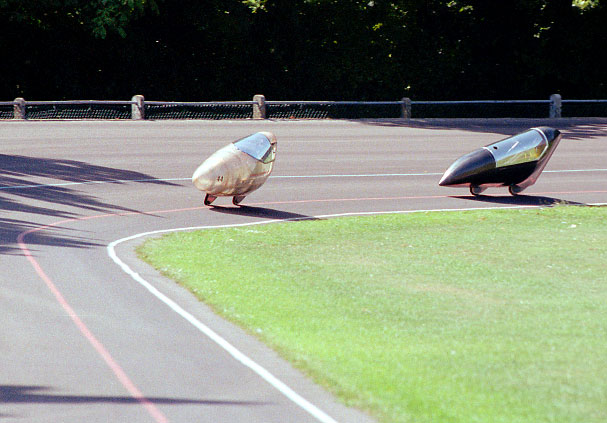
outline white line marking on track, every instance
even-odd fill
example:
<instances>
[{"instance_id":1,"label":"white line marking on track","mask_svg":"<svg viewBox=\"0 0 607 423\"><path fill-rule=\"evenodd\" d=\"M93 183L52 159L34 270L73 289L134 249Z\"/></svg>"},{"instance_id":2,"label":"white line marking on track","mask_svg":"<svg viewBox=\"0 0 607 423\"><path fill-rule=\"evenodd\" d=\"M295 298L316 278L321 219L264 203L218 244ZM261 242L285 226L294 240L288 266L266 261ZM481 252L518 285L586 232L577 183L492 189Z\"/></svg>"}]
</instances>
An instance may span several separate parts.
<instances>
[{"instance_id":1,"label":"white line marking on track","mask_svg":"<svg viewBox=\"0 0 607 423\"><path fill-rule=\"evenodd\" d=\"M268 221L253 222L244 224L194 227L155 231L138 234L112 242L107 247L108 254L113 261L120 266L122 270L156 297L185 319L239 362L254 372L294 403L318 420L323 423L338 423L334 419L302 397L263 367L251 359L210 328L201 322L135 272L116 255L115 248L118 244L141 237L168 232L243 226L249 226L280 221L282 220L266 220Z\"/></svg>"},{"instance_id":2,"label":"white line marking on track","mask_svg":"<svg viewBox=\"0 0 607 423\"><path fill-rule=\"evenodd\" d=\"M149 178L147 179L135 179L113 180L84 181L76 182L69 182L46 184L19 185L11 186L6 186L0 187L0 190L29 189L34 188L59 187L81 185L106 184L117 184L133 182L161 182L180 181L189 180L192 178L165 178L161 179L155 178Z\"/></svg>"},{"instance_id":3,"label":"white line marking on track","mask_svg":"<svg viewBox=\"0 0 607 423\"><path fill-rule=\"evenodd\" d=\"M446 209L404 210L361 212L352 212L286 219L273 219L237 224L195 226L151 231L132 235L109 243L106 248L109 256L123 271L157 298L190 323L202 333L222 348L236 360L250 369L290 400L322 423L338 423L334 419L301 396L267 370L239 350L218 334L161 292L154 286L134 271L116 255L116 247L125 242L144 237L174 232L250 226L290 221L310 220L316 218L329 218L362 215L397 214L402 214L436 212L450 212L480 210L508 209L539 208L543 206L500 206L498 207L489 207Z\"/></svg>"},{"instance_id":4,"label":"white line marking on track","mask_svg":"<svg viewBox=\"0 0 607 423\"><path fill-rule=\"evenodd\" d=\"M104 184L117 184L133 182L138 182L142 183L149 182L161 182L184 181L192 180L189 176L185 178L159 178L137 179L109 180L92 181L70 182L43 184L20 185L10 186L0 186L0 191L24 189L72 186L81 185ZM402 177L425 176L441 176L443 173L386 173L384 174L337 174L315 175L272 175L269 179L300 179L323 178L354 178L358 177L362 178L377 177ZM543 173L576 173L599 172L607 172L607 169L570 169L568 170L544 170Z\"/></svg>"},{"instance_id":5,"label":"white line marking on track","mask_svg":"<svg viewBox=\"0 0 607 423\"><path fill-rule=\"evenodd\" d=\"M439 176L443 173L386 173L384 174L330 174L308 175L276 175L270 176L270 178L279 179L297 179L320 178L344 178L367 177L391 177L396 176L400 177L421 176Z\"/></svg>"},{"instance_id":6,"label":"white line marking on track","mask_svg":"<svg viewBox=\"0 0 607 423\"><path fill-rule=\"evenodd\" d=\"M54 226L55 225L48 225L28 230L19 234L17 240L19 246L27 259L32 265L34 269L46 285L81 333L103 359L119 381L123 386L131 395L135 399L144 407L156 423L168 423L166 416L147 398L143 394L131 380L123 369L115 360L106 348L88 328L68 302L54 283L39 264L27 246L24 238L29 234Z\"/></svg>"},{"instance_id":7,"label":"white line marking on track","mask_svg":"<svg viewBox=\"0 0 607 423\"><path fill-rule=\"evenodd\" d=\"M163 301L187 320L225 349L235 358L265 379L287 396L323 423L336 423L333 419L300 396L262 367L255 363L218 335L200 322L134 272L115 255L115 246L122 242L144 236L166 232L205 229L234 226L246 226L291 220L301 220L305 218L275 219L236 225L204 226L171 229L149 232L134 235L115 241L107 246L108 255L126 272L149 291ZM144 214L144 212L120 212L67 219L36 227L20 233L17 238L19 246L38 274L52 292L79 329L106 362L126 389L145 407L152 418L158 423L162 423L167 421L166 417L141 392L131 381L105 348L80 319L35 259L28 247L25 238L30 234L47 229L53 228L65 223L103 218ZM353 212L338 214L315 216L319 218L358 215L395 213L408 213L442 211L459 211L485 209L518 208L530 208L542 206L519 206L507 207L484 207L469 209L417 210L374 212ZM181 212L206 208L207 206L157 211L153 213L164 213ZM299 203L303 201L258 203L253 205ZM447 196L426 196L410 198L438 198ZM107 181L100 181L97 183L112 183ZM398 198L382 198L386 200ZM149 181L158 181L156 178ZM324 201L336 201L334 200L320 200Z\"/></svg>"}]
</instances>

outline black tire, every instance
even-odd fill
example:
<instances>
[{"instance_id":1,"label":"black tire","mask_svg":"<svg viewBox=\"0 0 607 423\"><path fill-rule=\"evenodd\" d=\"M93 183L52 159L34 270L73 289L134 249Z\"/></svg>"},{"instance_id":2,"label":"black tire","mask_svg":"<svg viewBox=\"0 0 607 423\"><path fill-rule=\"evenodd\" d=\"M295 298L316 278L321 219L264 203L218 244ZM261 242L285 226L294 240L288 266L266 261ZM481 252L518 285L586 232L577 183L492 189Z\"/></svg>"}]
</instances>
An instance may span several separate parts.
<instances>
[{"instance_id":1,"label":"black tire","mask_svg":"<svg viewBox=\"0 0 607 423\"><path fill-rule=\"evenodd\" d=\"M470 192L473 196L477 196L481 195L481 193L485 191L486 188L472 185L470 185Z\"/></svg>"},{"instance_id":2,"label":"black tire","mask_svg":"<svg viewBox=\"0 0 607 423\"><path fill-rule=\"evenodd\" d=\"M508 188L509 193L513 196L516 196L520 194L523 190L524 189L522 189L516 185L510 185Z\"/></svg>"},{"instance_id":3,"label":"black tire","mask_svg":"<svg viewBox=\"0 0 607 423\"><path fill-rule=\"evenodd\" d=\"M214 196L213 196L209 194L206 194L204 200L204 204L207 206L211 205L214 200L218 197Z\"/></svg>"}]
</instances>

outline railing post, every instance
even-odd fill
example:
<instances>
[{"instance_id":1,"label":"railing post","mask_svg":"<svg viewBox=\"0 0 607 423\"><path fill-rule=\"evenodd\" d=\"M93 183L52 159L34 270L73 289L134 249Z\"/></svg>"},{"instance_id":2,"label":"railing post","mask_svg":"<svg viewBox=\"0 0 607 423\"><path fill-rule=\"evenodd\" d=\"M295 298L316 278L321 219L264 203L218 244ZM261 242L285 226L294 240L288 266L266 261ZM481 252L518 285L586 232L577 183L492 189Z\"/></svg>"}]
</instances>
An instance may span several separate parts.
<instances>
[{"instance_id":1,"label":"railing post","mask_svg":"<svg viewBox=\"0 0 607 423\"><path fill-rule=\"evenodd\" d=\"M550 108L549 117L552 118L561 118L562 116L562 98L560 94L554 94L550 96Z\"/></svg>"},{"instance_id":2,"label":"railing post","mask_svg":"<svg viewBox=\"0 0 607 423\"><path fill-rule=\"evenodd\" d=\"M17 119L24 120L26 116L25 106L25 102L24 98L19 97L14 100L14 119Z\"/></svg>"},{"instance_id":3,"label":"railing post","mask_svg":"<svg viewBox=\"0 0 607 423\"><path fill-rule=\"evenodd\" d=\"M402 98L401 115L402 119L411 119L411 99L406 97Z\"/></svg>"},{"instance_id":4,"label":"railing post","mask_svg":"<svg viewBox=\"0 0 607 423\"><path fill-rule=\"evenodd\" d=\"M253 119L266 119L266 111L265 96L260 94L253 96L254 105L253 103Z\"/></svg>"},{"instance_id":5,"label":"railing post","mask_svg":"<svg viewBox=\"0 0 607 423\"><path fill-rule=\"evenodd\" d=\"M131 105L131 120L141 120L145 119L144 102L144 95L136 95L132 97L131 101L136 103Z\"/></svg>"}]
</instances>

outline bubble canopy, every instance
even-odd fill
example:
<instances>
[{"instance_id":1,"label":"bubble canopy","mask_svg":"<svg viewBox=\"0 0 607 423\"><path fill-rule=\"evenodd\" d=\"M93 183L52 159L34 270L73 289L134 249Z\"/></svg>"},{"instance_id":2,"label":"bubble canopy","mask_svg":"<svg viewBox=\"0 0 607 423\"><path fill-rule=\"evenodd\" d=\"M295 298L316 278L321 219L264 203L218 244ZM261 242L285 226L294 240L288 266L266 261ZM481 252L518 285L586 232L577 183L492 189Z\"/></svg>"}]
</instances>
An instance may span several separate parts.
<instances>
[{"instance_id":1,"label":"bubble canopy","mask_svg":"<svg viewBox=\"0 0 607 423\"><path fill-rule=\"evenodd\" d=\"M256 133L254 134L234 142L234 146L239 150L264 163L271 163L274 159L274 151L270 141L263 133Z\"/></svg>"},{"instance_id":2,"label":"bubble canopy","mask_svg":"<svg viewBox=\"0 0 607 423\"><path fill-rule=\"evenodd\" d=\"M532 128L532 129L484 147L483 148L491 153L495 159L496 167L501 167L508 166L540 160L547 151L549 147L549 143L545 134L539 128Z\"/></svg>"}]
</instances>

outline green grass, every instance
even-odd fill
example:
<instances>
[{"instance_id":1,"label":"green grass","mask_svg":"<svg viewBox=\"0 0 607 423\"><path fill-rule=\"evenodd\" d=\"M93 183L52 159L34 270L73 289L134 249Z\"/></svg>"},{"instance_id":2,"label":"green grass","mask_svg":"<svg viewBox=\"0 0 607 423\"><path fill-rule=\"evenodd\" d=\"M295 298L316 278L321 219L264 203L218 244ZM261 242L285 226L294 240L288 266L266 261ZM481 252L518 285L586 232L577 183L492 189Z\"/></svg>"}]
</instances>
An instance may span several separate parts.
<instances>
[{"instance_id":1,"label":"green grass","mask_svg":"<svg viewBox=\"0 0 607 423\"><path fill-rule=\"evenodd\" d=\"M174 234L147 241L139 250L139 255L185 286L222 315L248 329L349 405L359 407L387 422L484 422L543 422L600 423L607 421L607 207L559 207L545 209L421 213L295 222Z\"/></svg>"}]
</instances>

